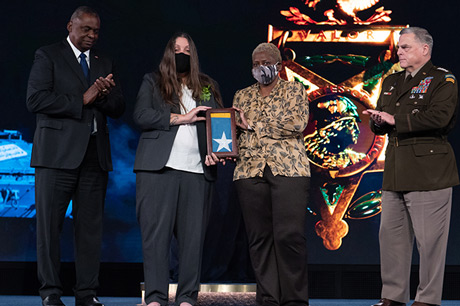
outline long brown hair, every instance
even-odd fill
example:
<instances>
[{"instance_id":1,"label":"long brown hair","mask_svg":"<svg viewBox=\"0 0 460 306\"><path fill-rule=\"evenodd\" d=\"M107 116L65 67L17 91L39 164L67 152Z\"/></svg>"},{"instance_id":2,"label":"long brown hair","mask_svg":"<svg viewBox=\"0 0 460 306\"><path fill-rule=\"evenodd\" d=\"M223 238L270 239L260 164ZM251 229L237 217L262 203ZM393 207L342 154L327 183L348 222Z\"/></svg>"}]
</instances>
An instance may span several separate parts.
<instances>
[{"instance_id":1,"label":"long brown hair","mask_svg":"<svg viewBox=\"0 0 460 306\"><path fill-rule=\"evenodd\" d=\"M219 105L222 106L222 100L216 83L208 76L200 72L198 56L196 47L190 35L183 32L179 32L174 34L168 42L165 49L163 57L159 65L159 86L162 97L168 104L176 105L180 100L182 95L181 82L184 81L184 83L192 92L193 99L199 101L204 86L212 85L210 87L211 91ZM175 50L175 42L178 37L186 38L189 44L190 60L190 71L182 81L176 73ZM179 98L179 101L174 100L175 96Z\"/></svg>"}]
</instances>

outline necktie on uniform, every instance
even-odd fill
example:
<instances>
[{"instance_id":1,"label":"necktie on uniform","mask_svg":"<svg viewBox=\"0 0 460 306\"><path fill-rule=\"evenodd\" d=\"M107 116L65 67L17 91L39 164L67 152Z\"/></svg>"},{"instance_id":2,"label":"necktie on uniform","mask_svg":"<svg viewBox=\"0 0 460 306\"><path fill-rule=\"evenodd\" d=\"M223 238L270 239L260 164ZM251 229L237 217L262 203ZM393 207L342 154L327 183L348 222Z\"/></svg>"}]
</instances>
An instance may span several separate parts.
<instances>
[{"instance_id":1,"label":"necktie on uniform","mask_svg":"<svg viewBox=\"0 0 460 306\"><path fill-rule=\"evenodd\" d=\"M82 68L84 74L88 84L88 86L90 82L89 73L89 68L86 59L86 55L83 53L81 53L79 57L80 57L80 64Z\"/></svg>"},{"instance_id":2,"label":"necktie on uniform","mask_svg":"<svg viewBox=\"0 0 460 306\"><path fill-rule=\"evenodd\" d=\"M413 77L412 78L412 74L410 74L406 76L405 81L406 84L410 82L411 81Z\"/></svg>"}]
</instances>

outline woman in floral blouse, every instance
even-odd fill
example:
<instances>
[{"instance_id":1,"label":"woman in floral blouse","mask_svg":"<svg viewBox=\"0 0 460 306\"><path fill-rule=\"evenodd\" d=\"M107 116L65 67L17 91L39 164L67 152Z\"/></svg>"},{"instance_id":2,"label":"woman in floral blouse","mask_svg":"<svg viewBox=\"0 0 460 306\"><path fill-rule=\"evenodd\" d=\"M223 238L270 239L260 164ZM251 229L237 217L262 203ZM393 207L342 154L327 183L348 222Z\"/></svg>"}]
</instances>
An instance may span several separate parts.
<instances>
[{"instance_id":1,"label":"woman in floral blouse","mask_svg":"<svg viewBox=\"0 0 460 306\"><path fill-rule=\"evenodd\" d=\"M256 301L258 305L308 305L308 288L305 227L305 223L310 181L310 169L303 142L303 131L307 126L309 114L306 90L301 83L282 80L278 76L282 60L278 47L269 43L262 43L255 48L252 55L253 66L252 73L258 83L236 92L233 103L234 108L239 112L240 118L238 125L241 131L238 139L239 155L234 173L234 178L249 240L249 249L257 283L257 294Z\"/></svg>"},{"instance_id":2,"label":"woman in floral blouse","mask_svg":"<svg viewBox=\"0 0 460 306\"><path fill-rule=\"evenodd\" d=\"M185 33L178 33L171 38L167 45L157 73L149 73L145 75L137 97L134 113L134 121L142 130L137 150L134 168L136 175L136 210L141 231L144 262L145 292L145 300L148 306L164 306L168 304L170 242L174 231L177 240L179 251L179 266L178 287L176 293L176 305L185 306L195 305L199 289L203 241L211 200L212 185L216 178L216 167L209 164L206 152L206 137L205 118L199 115L208 109L221 106L221 98L215 82L200 72L196 47L189 35Z\"/></svg>"}]
</instances>

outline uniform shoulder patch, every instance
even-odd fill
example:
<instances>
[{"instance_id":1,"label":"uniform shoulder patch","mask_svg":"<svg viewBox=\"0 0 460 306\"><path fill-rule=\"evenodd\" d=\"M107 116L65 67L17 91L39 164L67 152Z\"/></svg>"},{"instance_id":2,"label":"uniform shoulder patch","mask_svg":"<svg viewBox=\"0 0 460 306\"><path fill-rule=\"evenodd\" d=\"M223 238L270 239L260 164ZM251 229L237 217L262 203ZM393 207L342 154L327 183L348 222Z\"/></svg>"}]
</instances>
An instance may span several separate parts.
<instances>
[{"instance_id":1,"label":"uniform shoulder patch","mask_svg":"<svg viewBox=\"0 0 460 306\"><path fill-rule=\"evenodd\" d=\"M446 69L441 67L437 67L437 71L438 70L445 72L450 72Z\"/></svg>"},{"instance_id":2,"label":"uniform shoulder patch","mask_svg":"<svg viewBox=\"0 0 460 306\"><path fill-rule=\"evenodd\" d=\"M452 74L446 74L445 77L445 81L449 82L453 82L451 83L455 84L455 80L456 80L455 76Z\"/></svg>"}]
</instances>

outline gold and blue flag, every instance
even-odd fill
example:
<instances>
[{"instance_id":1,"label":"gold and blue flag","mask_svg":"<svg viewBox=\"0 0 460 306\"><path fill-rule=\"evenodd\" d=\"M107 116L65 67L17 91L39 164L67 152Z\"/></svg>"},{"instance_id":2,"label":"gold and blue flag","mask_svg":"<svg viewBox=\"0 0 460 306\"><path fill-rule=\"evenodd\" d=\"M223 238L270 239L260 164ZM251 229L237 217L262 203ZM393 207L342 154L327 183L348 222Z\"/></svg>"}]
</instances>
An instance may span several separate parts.
<instances>
[{"instance_id":1,"label":"gold and blue flag","mask_svg":"<svg viewBox=\"0 0 460 306\"><path fill-rule=\"evenodd\" d=\"M232 147L231 145L232 141L231 118L231 113L211 113L210 116L212 129L211 130L213 143L212 141L212 152L232 152Z\"/></svg>"}]
</instances>

